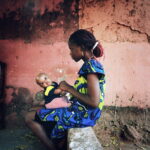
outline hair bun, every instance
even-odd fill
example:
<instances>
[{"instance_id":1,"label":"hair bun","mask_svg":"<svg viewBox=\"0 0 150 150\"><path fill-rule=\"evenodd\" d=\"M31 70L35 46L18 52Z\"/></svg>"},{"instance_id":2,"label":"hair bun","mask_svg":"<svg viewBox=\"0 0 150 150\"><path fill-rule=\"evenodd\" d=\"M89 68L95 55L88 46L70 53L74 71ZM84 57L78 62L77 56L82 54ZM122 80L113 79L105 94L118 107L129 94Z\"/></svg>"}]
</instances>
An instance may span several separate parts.
<instances>
[{"instance_id":1,"label":"hair bun","mask_svg":"<svg viewBox=\"0 0 150 150\"><path fill-rule=\"evenodd\" d=\"M104 53L104 49L100 43L99 42L98 46L100 50L100 57L102 57Z\"/></svg>"},{"instance_id":2,"label":"hair bun","mask_svg":"<svg viewBox=\"0 0 150 150\"><path fill-rule=\"evenodd\" d=\"M101 44L99 42L98 44L93 50L93 54L97 57L102 57L104 52L104 50Z\"/></svg>"}]
</instances>

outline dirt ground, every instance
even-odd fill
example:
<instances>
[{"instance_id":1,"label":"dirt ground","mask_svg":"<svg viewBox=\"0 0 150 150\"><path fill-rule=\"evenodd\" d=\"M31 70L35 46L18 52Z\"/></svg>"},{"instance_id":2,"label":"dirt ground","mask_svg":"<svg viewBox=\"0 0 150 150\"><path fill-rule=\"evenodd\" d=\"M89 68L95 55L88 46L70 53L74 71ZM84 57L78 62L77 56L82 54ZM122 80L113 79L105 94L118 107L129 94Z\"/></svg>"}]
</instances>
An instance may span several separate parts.
<instances>
[{"instance_id":1,"label":"dirt ground","mask_svg":"<svg viewBox=\"0 0 150 150\"><path fill-rule=\"evenodd\" d=\"M94 128L96 134L102 145L104 149L105 150L150 150L150 109L141 109L128 107L124 108L110 107L105 107L103 110L102 115L96 126Z\"/></svg>"}]
</instances>

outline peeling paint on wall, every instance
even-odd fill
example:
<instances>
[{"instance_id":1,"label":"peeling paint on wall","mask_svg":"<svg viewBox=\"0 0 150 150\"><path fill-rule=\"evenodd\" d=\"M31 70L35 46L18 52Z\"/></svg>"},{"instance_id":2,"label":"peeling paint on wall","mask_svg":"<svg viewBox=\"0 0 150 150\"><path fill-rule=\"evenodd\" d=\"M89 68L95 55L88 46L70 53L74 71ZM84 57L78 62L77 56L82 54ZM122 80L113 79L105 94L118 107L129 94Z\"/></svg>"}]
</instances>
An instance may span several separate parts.
<instances>
[{"instance_id":1,"label":"peeling paint on wall","mask_svg":"<svg viewBox=\"0 0 150 150\"><path fill-rule=\"evenodd\" d=\"M59 39L56 35L54 38L52 30L54 29L62 29L61 34L65 36L61 38L61 42L62 41L66 39L71 32L72 31L78 28L78 0L73 0L67 1L68 0L49 1L45 0L43 1L39 0L37 1L31 0L17 1L15 2L19 4L15 6L14 5L14 1L12 1L6 0L8 1L3 1L1 2L0 11L1 11L0 16L0 29L1 27L0 34L0 39L15 39L20 38L25 40L25 42L30 42L37 39L44 39L49 38L49 41L54 42ZM57 34L60 30L55 30ZM38 6L41 5L41 7Z\"/></svg>"}]
</instances>

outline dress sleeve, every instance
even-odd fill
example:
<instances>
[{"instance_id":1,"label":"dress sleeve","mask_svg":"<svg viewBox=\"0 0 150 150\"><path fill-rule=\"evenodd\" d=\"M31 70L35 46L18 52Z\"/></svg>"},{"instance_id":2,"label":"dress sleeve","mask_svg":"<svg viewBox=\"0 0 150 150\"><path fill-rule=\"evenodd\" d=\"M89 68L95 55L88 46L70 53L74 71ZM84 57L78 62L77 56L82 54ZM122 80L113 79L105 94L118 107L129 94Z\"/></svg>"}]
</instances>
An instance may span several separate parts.
<instances>
[{"instance_id":1,"label":"dress sleeve","mask_svg":"<svg viewBox=\"0 0 150 150\"><path fill-rule=\"evenodd\" d=\"M97 60L92 59L90 60L85 62L79 71L78 74L83 76L87 76L87 74L89 74L94 73L100 75L98 76L103 76L104 78L105 75L103 67Z\"/></svg>"}]
</instances>

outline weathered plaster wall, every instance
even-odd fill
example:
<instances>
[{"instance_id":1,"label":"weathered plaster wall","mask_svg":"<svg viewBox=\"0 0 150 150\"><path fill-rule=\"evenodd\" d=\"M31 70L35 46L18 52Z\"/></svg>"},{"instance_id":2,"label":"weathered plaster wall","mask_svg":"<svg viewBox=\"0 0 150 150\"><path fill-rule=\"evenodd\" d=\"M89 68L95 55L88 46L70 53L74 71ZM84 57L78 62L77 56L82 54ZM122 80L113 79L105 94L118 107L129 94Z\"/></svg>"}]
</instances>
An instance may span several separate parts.
<instances>
[{"instance_id":1,"label":"weathered plaster wall","mask_svg":"<svg viewBox=\"0 0 150 150\"><path fill-rule=\"evenodd\" d=\"M53 80L57 81L65 77L72 84L76 76L75 71L76 73L81 63L76 64L72 61L69 55L69 50L66 42L69 35L75 30L79 28L84 28L93 32L97 39L101 41L105 49L105 57L101 59L106 71L107 82L106 91L106 105L128 106L126 105L145 107L150 106L149 97L150 99L150 85L149 81L150 71L150 47L149 43L150 39L150 24L149 20L150 16L150 4L149 0L79 0L63 0L13 0L0 0L0 60L7 63L7 76L6 80L7 88L7 93L6 102L9 103L13 100L18 100L20 96L24 97L24 93L28 93L29 97L23 101L31 101L35 93L40 89L34 82L35 75L41 71L49 73Z\"/></svg>"},{"instance_id":2,"label":"weathered plaster wall","mask_svg":"<svg viewBox=\"0 0 150 150\"><path fill-rule=\"evenodd\" d=\"M0 42L1 48L3 48L1 55L1 60L2 60L7 63L7 71L6 82L8 87L24 87L29 89L29 91L34 92L41 89L35 82L35 76L40 72L45 72L49 74L51 78L55 81L59 81L62 79L67 79L70 81L69 82L73 83L72 80L75 76L74 72L76 72L78 65L75 65L69 54L69 50L67 44L64 42L54 42L56 43L52 45L50 44L41 44L37 42L34 42L26 44L22 40L18 41L19 40L10 42L9 40L1 40ZM8 97L5 101L9 102L12 100Z\"/></svg>"},{"instance_id":3,"label":"weathered plaster wall","mask_svg":"<svg viewBox=\"0 0 150 150\"><path fill-rule=\"evenodd\" d=\"M105 104L108 105L125 106L129 106L150 107L150 84L149 80L150 74L150 23L149 19L150 17L150 0L88 0L80 0L80 7L79 17L80 15L79 24L79 28L83 28L87 29L91 31L96 35L97 39L101 41L105 49L105 54L104 59L102 59L106 72L107 81L106 90L106 95Z\"/></svg>"},{"instance_id":4,"label":"weathered plaster wall","mask_svg":"<svg viewBox=\"0 0 150 150\"><path fill-rule=\"evenodd\" d=\"M78 1L76 0L67 1L65 0L32 0L13 0L11 1L7 0L3 0L1 1L0 2L0 25L1 29L0 34L0 39L22 39L27 43L31 42L34 40L39 40L44 42L45 43L50 44L55 42L56 41L64 41L72 31L78 27L78 16L77 11Z\"/></svg>"},{"instance_id":5,"label":"weathered plaster wall","mask_svg":"<svg viewBox=\"0 0 150 150\"><path fill-rule=\"evenodd\" d=\"M77 69L79 64L75 64L71 59L69 55L69 51L67 43L68 36L75 30L78 28L78 0L14 0L1 0L0 3L0 61L7 63L6 86L6 96L5 101L8 105L7 106L7 120L16 120L20 116L24 115L24 112L31 107L32 102L35 98L35 93L41 90L41 88L35 84L35 76L40 72L45 72L49 74L52 80L59 81L65 79L72 84L75 78Z\"/></svg>"}]
</instances>

